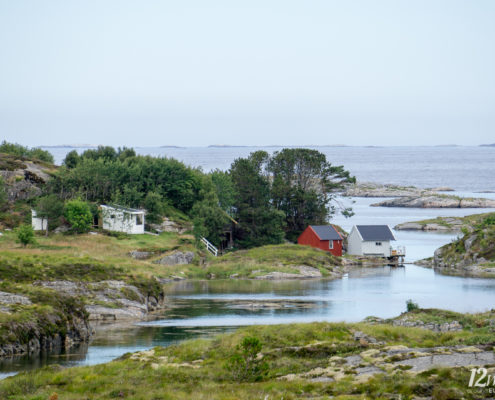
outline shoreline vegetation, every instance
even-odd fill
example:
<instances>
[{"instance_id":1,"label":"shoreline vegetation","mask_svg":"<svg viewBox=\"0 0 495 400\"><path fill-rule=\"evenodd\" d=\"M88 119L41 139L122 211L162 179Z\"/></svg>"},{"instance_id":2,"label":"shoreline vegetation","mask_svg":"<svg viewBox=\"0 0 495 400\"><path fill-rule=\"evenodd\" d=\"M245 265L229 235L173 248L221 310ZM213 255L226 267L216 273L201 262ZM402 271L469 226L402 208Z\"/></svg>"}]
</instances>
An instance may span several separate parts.
<instances>
[{"instance_id":1,"label":"shoreline vegetation","mask_svg":"<svg viewBox=\"0 0 495 400\"><path fill-rule=\"evenodd\" d=\"M416 262L416 264L432 268L436 271L444 274L490 278L495 278L495 213L473 215L460 219L462 236L452 242L437 249L432 257L422 260ZM427 224L430 222L422 221Z\"/></svg>"},{"instance_id":2,"label":"shoreline vegetation","mask_svg":"<svg viewBox=\"0 0 495 400\"><path fill-rule=\"evenodd\" d=\"M381 399L388 393L410 398L457 399L479 399L480 392L468 386L472 366L486 367L489 374L494 373L495 355L493 350L495 327L495 310L477 314L461 314L442 310L416 308L395 318L385 320L369 317L360 323L318 323L252 326L210 338L189 340L165 348L160 347L125 355L111 362L92 366L66 368L50 366L4 379L0 383L0 397L7 400L60 398L68 400L86 398L96 399L125 398L138 400L166 398L171 399L209 398L238 399L282 398L289 399L333 397L339 399L362 398Z\"/></svg>"}]
</instances>

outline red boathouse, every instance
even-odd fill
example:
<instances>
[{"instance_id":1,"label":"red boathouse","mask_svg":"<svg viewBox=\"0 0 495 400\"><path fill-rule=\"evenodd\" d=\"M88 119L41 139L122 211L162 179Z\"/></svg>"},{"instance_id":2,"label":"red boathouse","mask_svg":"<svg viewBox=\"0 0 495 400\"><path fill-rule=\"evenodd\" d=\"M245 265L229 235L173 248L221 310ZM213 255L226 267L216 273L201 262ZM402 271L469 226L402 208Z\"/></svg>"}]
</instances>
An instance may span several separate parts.
<instances>
[{"instance_id":1,"label":"red boathouse","mask_svg":"<svg viewBox=\"0 0 495 400\"><path fill-rule=\"evenodd\" d=\"M331 225L309 225L298 238L298 244L303 245L307 245L327 251L336 256L342 256L343 239L339 232Z\"/></svg>"}]
</instances>

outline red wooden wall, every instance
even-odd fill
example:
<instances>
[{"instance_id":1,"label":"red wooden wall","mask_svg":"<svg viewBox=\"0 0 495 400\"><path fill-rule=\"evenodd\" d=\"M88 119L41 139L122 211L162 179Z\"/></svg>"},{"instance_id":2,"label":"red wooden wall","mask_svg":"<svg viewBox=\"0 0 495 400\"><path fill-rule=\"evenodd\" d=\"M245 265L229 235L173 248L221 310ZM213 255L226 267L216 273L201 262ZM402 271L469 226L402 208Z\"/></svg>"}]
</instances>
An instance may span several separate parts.
<instances>
[{"instance_id":1,"label":"red wooden wall","mask_svg":"<svg viewBox=\"0 0 495 400\"><path fill-rule=\"evenodd\" d=\"M333 240L333 249L329 249L329 240L320 240L319 238L309 225L298 238L298 244L305 245L309 245L313 247L318 248L322 250L327 251L336 256L342 256L343 240Z\"/></svg>"}]
</instances>

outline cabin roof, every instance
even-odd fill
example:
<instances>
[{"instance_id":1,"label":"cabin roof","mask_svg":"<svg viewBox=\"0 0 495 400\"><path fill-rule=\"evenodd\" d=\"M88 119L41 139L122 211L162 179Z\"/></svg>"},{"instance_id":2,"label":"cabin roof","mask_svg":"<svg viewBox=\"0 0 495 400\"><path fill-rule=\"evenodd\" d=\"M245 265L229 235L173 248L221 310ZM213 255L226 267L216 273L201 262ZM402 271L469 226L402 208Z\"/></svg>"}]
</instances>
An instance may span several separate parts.
<instances>
[{"instance_id":1,"label":"cabin roof","mask_svg":"<svg viewBox=\"0 0 495 400\"><path fill-rule=\"evenodd\" d=\"M319 238L321 240L342 240L342 238L336 229L331 225L310 225L310 226Z\"/></svg>"},{"instance_id":2,"label":"cabin roof","mask_svg":"<svg viewBox=\"0 0 495 400\"><path fill-rule=\"evenodd\" d=\"M387 225L356 225L356 228L364 241L383 241L396 240L389 226Z\"/></svg>"},{"instance_id":3,"label":"cabin roof","mask_svg":"<svg viewBox=\"0 0 495 400\"><path fill-rule=\"evenodd\" d=\"M102 208L105 208L112 209L129 213L136 214L140 214L144 213L144 210L136 209L122 206L118 205L101 205Z\"/></svg>"}]
</instances>

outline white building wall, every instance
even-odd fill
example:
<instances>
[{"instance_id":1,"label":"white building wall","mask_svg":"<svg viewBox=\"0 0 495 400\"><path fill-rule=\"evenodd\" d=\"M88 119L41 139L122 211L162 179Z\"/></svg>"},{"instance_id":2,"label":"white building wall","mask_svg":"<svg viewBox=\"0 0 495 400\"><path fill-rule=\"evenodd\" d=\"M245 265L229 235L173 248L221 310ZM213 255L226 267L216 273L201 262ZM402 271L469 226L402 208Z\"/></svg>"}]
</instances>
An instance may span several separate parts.
<instances>
[{"instance_id":1,"label":"white building wall","mask_svg":"<svg viewBox=\"0 0 495 400\"><path fill-rule=\"evenodd\" d=\"M106 230L122 232L129 234L144 234L144 225L145 221L144 217L144 213L135 213L109 207L102 206L102 219L103 221L102 228ZM137 225L138 219L140 217L142 223Z\"/></svg>"},{"instance_id":2,"label":"white building wall","mask_svg":"<svg viewBox=\"0 0 495 400\"><path fill-rule=\"evenodd\" d=\"M38 231L46 231L47 227L48 220L43 218L38 218L35 210L31 210L32 212L32 226L33 230Z\"/></svg>"},{"instance_id":3,"label":"white building wall","mask_svg":"<svg viewBox=\"0 0 495 400\"><path fill-rule=\"evenodd\" d=\"M390 257L391 252L390 249L390 241L362 241L362 255L374 255L386 257ZM376 243L381 243L381 245L377 245Z\"/></svg>"},{"instance_id":4,"label":"white building wall","mask_svg":"<svg viewBox=\"0 0 495 400\"><path fill-rule=\"evenodd\" d=\"M353 227L347 239L347 253L351 255L359 255L359 256L363 255L362 244L362 240L356 228L354 227Z\"/></svg>"}]
</instances>

